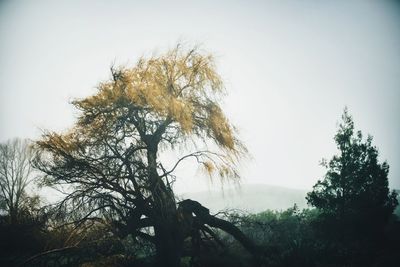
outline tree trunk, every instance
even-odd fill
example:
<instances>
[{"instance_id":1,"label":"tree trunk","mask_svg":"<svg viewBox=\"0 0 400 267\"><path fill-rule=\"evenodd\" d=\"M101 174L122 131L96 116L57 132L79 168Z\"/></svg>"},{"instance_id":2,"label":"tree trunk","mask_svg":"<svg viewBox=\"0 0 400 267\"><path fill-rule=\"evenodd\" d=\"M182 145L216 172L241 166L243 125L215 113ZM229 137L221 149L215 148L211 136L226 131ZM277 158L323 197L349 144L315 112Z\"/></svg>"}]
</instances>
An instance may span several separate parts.
<instances>
[{"instance_id":1,"label":"tree trunk","mask_svg":"<svg viewBox=\"0 0 400 267\"><path fill-rule=\"evenodd\" d=\"M9 220L11 225L13 225L17 224L18 218L18 213L16 208L13 207L9 209L9 217L10 215Z\"/></svg>"},{"instance_id":2,"label":"tree trunk","mask_svg":"<svg viewBox=\"0 0 400 267\"><path fill-rule=\"evenodd\" d=\"M147 160L148 158L148 172L150 185L150 190L152 194L153 202L153 220L155 221L154 230L156 250L156 260L157 266L176 267L180 266L183 247L183 233L179 225L177 209L174 195L170 188L166 186L157 173L157 142L149 142L148 147Z\"/></svg>"},{"instance_id":3,"label":"tree trunk","mask_svg":"<svg viewBox=\"0 0 400 267\"><path fill-rule=\"evenodd\" d=\"M170 194L162 190L159 193L160 206L156 207L157 219L154 227L155 235L157 266L175 267L179 267L182 254L184 237L183 236L183 232L178 219L178 214L174 197Z\"/></svg>"},{"instance_id":4,"label":"tree trunk","mask_svg":"<svg viewBox=\"0 0 400 267\"><path fill-rule=\"evenodd\" d=\"M158 227L155 227L156 249L156 260L157 266L175 267L179 267L181 262L181 258L183 249L183 240L178 224L171 225L170 223L164 222L163 225L159 225Z\"/></svg>"}]
</instances>

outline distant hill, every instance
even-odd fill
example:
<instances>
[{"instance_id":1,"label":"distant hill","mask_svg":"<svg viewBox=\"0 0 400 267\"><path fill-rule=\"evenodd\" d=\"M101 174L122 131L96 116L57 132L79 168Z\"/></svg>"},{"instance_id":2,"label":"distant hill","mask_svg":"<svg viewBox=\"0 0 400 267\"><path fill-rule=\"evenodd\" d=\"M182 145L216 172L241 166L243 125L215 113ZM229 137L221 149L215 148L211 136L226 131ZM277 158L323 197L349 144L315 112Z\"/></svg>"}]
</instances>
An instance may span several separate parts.
<instances>
[{"instance_id":1,"label":"distant hill","mask_svg":"<svg viewBox=\"0 0 400 267\"><path fill-rule=\"evenodd\" d=\"M185 193L180 196L185 199L189 198L200 202L204 206L210 209L212 213L228 209L236 209L246 211L252 213L256 213L264 211L268 209L273 210L284 210L291 207L296 203L299 208L302 209L307 207L307 203L305 197L310 190L295 189L283 187L259 184L255 184L251 185L243 185L238 189L231 188L224 190L207 191L192 193ZM400 217L400 204L394 212L398 216ZM400 203L400 190L395 190L398 194L398 199Z\"/></svg>"},{"instance_id":2,"label":"distant hill","mask_svg":"<svg viewBox=\"0 0 400 267\"><path fill-rule=\"evenodd\" d=\"M296 203L300 209L307 207L305 197L308 191L304 190L287 188L283 187L259 184L252 185L243 185L238 189L226 189L223 191L208 191L182 194L182 198L189 198L198 201L203 205L210 209L211 212L215 213L222 210L229 209L238 209L253 213L264 211L268 209L275 210L284 210L291 207Z\"/></svg>"}]
</instances>

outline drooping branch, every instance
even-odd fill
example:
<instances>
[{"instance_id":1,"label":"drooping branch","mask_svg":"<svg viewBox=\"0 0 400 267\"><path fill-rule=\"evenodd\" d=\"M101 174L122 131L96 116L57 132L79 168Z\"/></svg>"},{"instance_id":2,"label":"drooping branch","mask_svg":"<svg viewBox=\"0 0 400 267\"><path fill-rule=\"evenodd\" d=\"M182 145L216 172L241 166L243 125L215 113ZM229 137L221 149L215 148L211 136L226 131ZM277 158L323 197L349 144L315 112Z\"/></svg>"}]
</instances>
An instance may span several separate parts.
<instances>
[{"instance_id":1,"label":"drooping branch","mask_svg":"<svg viewBox=\"0 0 400 267\"><path fill-rule=\"evenodd\" d=\"M65 210L74 210L72 218L85 221L98 216L115 228L115 232L120 238L130 234L136 237L155 241L157 259L162 265L179 266L184 235L194 234L191 230L196 229L199 239L202 232L204 236L216 239L211 227L221 229L232 235L248 249L254 253L257 249L252 242L243 235L240 230L231 223L210 215L207 209L195 202L185 203L188 213L181 217L177 209L176 200L170 180L179 164L185 159L191 157L196 159L198 164L203 165L210 176L217 175L222 181L239 179L237 165L239 158L248 152L236 136L237 132L226 117L219 104L224 92L224 87L211 55L201 53L196 48L189 51L183 50L178 47L163 55L147 59L143 58L132 68L122 67L118 70L112 69L112 79L99 84L97 94L72 102L81 112L77 122L71 130L64 134L47 134L37 144L42 156L37 159L36 166L46 174L45 185L61 186L70 185L73 192L68 194L61 203ZM186 142L192 142L196 150L201 147L210 148L215 151L198 151L180 158L172 168L166 168L159 156L162 151L174 150L180 145L188 153ZM154 237L145 233L152 225Z\"/></svg>"}]
</instances>

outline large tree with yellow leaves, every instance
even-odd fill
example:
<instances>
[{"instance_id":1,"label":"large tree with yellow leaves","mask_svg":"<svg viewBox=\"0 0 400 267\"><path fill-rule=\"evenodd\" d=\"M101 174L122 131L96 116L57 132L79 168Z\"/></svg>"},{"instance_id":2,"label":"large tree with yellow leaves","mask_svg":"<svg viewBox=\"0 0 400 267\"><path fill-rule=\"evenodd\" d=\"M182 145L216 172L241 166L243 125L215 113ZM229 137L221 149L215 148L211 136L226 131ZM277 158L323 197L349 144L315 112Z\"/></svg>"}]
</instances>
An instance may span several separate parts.
<instances>
[{"instance_id":1,"label":"large tree with yellow leaves","mask_svg":"<svg viewBox=\"0 0 400 267\"><path fill-rule=\"evenodd\" d=\"M184 159L195 158L210 175L216 175L223 179L240 179L235 167L238 159L246 153L246 149L236 137L235 129L229 122L218 103L224 93L223 84L215 69L213 57L205 54L197 49L187 50L178 46L163 55L140 59L134 67L111 68L112 78L108 81L100 83L96 94L73 102L74 106L80 110L80 116L72 129L65 134L47 133L37 144L40 152L36 158L35 166L47 174L43 182L52 186L69 186L67 195L59 205L76 210L82 210L79 221L96 219L112 226L114 234L121 236L131 235L137 239L142 238L155 244L158 262L166 266L179 266L185 238L191 237L193 246L200 246L201 235L216 237L210 227L217 227L230 233L235 237L247 248L254 251L256 247L235 226L219 218L210 215L208 210L195 201L187 200L177 203L172 186L175 180L174 171ZM167 165L160 161L160 154L168 150L187 151L173 164Z\"/></svg>"}]
</instances>

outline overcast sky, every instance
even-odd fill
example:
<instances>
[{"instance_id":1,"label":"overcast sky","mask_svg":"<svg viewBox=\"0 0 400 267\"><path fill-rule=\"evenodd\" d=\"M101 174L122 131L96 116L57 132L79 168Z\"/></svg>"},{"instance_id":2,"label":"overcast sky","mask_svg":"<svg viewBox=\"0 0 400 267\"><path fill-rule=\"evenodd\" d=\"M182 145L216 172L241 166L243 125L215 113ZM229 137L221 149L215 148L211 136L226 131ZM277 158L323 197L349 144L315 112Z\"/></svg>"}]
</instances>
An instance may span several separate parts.
<instances>
[{"instance_id":1,"label":"overcast sky","mask_svg":"<svg viewBox=\"0 0 400 267\"><path fill-rule=\"evenodd\" d=\"M42 129L61 131L73 124L76 114L69 102L75 98L94 94L96 85L109 77L109 67L113 64L133 64L139 56L156 51L161 52L182 40L188 43L201 43L202 47L216 55L218 69L225 81L228 94L223 105L231 121L239 128L241 137L248 146L253 159L245 161L242 169L243 183L261 183L308 189L321 177L324 171L318 164L321 158L330 158L335 152L334 136L343 108L347 105L354 118L356 128L374 136L374 144L379 148L381 160L387 160L390 166L390 185L400 189L400 6L393 1L172 1L0 1L0 142L15 137L39 138ZM212 187L194 165L186 164L180 171L176 188L179 192L200 190Z\"/></svg>"}]
</instances>

